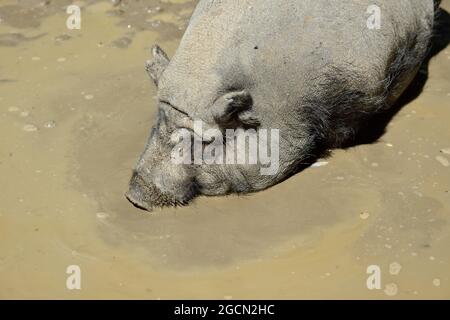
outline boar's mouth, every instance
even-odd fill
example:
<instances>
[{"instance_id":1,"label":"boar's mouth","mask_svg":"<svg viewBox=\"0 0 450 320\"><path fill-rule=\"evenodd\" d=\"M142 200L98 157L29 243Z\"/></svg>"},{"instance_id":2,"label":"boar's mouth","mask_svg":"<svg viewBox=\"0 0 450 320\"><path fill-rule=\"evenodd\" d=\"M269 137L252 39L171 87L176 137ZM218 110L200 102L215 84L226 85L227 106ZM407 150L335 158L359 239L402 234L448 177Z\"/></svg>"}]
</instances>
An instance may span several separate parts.
<instances>
[{"instance_id":1,"label":"boar's mouth","mask_svg":"<svg viewBox=\"0 0 450 320\"><path fill-rule=\"evenodd\" d=\"M190 199L182 200L177 199L176 197L168 193L162 191L157 187L153 184L145 181L140 175L134 172L131 179L129 191L124 196L137 208L151 212L155 207L168 207L183 206L187 205Z\"/></svg>"},{"instance_id":2,"label":"boar's mouth","mask_svg":"<svg viewBox=\"0 0 450 320\"><path fill-rule=\"evenodd\" d=\"M142 210L150 211L153 209L142 202L140 202L137 198L133 196L131 192L127 192L126 194L125 192L125 196L130 203L135 207Z\"/></svg>"}]
</instances>

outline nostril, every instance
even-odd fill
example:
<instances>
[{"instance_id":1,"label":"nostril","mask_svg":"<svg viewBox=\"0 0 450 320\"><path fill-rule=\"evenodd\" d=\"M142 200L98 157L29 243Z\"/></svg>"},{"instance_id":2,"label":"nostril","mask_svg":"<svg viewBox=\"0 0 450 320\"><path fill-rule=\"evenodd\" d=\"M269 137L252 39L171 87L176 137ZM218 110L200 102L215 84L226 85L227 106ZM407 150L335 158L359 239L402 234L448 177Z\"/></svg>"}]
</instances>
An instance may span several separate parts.
<instances>
[{"instance_id":1,"label":"nostril","mask_svg":"<svg viewBox=\"0 0 450 320\"><path fill-rule=\"evenodd\" d=\"M129 185L138 189L142 186L144 186L148 184L149 183L148 181L149 179L145 177L143 170L147 171L150 170L146 168L138 171L136 170L133 171L130 181ZM139 193L139 190L131 190L134 191L138 191Z\"/></svg>"},{"instance_id":2,"label":"nostril","mask_svg":"<svg viewBox=\"0 0 450 320\"><path fill-rule=\"evenodd\" d=\"M131 183L135 183L140 179L141 179L137 171L135 170L134 170L131 177L130 182Z\"/></svg>"}]
</instances>

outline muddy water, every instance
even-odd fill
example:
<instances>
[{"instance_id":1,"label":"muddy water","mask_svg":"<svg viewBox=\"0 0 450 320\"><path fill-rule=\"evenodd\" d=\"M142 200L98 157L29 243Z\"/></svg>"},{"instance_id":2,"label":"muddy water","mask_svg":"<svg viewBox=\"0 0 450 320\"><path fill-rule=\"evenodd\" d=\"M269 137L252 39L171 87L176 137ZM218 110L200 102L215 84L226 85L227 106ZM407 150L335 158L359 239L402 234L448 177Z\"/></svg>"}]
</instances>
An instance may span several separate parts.
<instances>
[{"instance_id":1,"label":"muddy water","mask_svg":"<svg viewBox=\"0 0 450 320\"><path fill-rule=\"evenodd\" d=\"M145 143L155 112L155 91L142 68L150 47L155 41L173 55L196 1L125 1L115 6L109 1L75 2L83 8L81 30L67 30L65 8L71 1L3 1L0 6L0 205L0 298L233 298L450 298L450 129L450 49L442 50L429 64L430 75L423 92L396 115L377 143L334 152L321 166L312 167L267 191L244 197L200 198L187 208L167 209L151 214L134 209L123 197L132 168ZM79 265L82 273L82 290L66 289L66 268L70 265ZM381 270L382 290L368 290L366 268L377 264ZM450 10L450 1L445 0L443 6Z\"/></svg>"}]
</instances>

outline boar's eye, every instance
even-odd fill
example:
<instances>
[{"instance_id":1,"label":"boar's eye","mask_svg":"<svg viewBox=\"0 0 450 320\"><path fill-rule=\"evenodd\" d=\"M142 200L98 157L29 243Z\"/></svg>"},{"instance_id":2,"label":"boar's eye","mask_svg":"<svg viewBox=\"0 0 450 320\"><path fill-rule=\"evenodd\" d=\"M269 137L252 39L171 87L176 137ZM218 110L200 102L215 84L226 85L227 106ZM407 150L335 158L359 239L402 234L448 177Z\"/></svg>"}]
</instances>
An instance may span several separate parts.
<instances>
[{"instance_id":1,"label":"boar's eye","mask_svg":"<svg viewBox=\"0 0 450 320\"><path fill-rule=\"evenodd\" d=\"M172 109L178 112L183 114L184 115L189 117L189 115L188 113L173 105L173 104L168 101L164 100L159 100L160 104L167 107Z\"/></svg>"}]
</instances>

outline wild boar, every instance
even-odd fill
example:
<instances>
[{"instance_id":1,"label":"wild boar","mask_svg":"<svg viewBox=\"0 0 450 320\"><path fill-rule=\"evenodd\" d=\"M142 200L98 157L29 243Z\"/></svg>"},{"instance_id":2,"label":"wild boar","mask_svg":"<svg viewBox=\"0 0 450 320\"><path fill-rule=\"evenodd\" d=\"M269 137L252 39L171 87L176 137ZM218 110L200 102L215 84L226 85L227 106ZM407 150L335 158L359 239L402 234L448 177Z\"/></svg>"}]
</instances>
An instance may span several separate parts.
<instances>
[{"instance_id":1,"label":"wild boar","mask_svg":"<svg viewBox=\"0 0 450 320\"><path fill-rule=\"evenodd\" d=\"M427 54L432 34L437 2L432 0L227 0L200 0L177 50L171 61L160 47L154 46L152 60L147 62L146 70L158 88L158 118L132 176L126 197L136 206L151 211L154 207L185 205L198 195L223 195L233 193L249 193L268 188L295 174L300 166L327 149L338 148L349 144L373 116L388 111L413 79ZM240 152L257 153L256 161L243 163L228 161L198 161L192 156L212 146L229 146L234 138L243 137L244 141L256 136L258 142L256 149L245 143ZM180 147L181 136L193 142L198 147L180 151L181 161L174 161L174 150ZM261 173L270 163L262 161L262 148L272 162L277 162L276 169L269 174ZM196 123L203 124L202 132L209 131L207 135L197 132ZM230 150L225 147L222 156L229 157Z\"/></svg>"}]
</instances>

